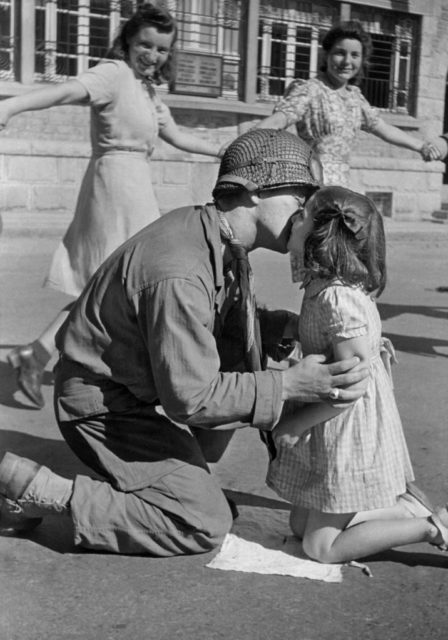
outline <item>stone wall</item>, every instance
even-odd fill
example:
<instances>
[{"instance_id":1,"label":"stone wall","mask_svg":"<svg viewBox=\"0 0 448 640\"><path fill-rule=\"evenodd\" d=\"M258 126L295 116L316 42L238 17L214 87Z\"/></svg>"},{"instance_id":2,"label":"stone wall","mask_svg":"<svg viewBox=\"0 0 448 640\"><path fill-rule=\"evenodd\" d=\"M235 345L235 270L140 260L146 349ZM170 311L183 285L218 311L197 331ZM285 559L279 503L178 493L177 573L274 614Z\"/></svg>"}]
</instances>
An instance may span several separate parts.
<instances>
[{"instance_id":1,"label":"stone wall","mask_svg":"<svg viewBox=\"0 0 448 640\"><path fill-rule=\"evenodd\" d=\"M81 106L63 106L42 111L22 114L11 120L10 125L0 136L0 205L5 229L53 230L58 234L68 224L74 209L80 184L90 156L89 127L89 109ZM210 200L212 190L218 170L218 159L194 154L187 154L158 139L152 162L153 182L162 213L177 207ZM213 140L219 144L238 135L238 131L234 124L234 117L219 117L215 114L203 116L173 109L173 115L181 127L194 127L195 135ZM215 122L219 119L224 126L219 131ZM209 127L204 125L204 119L209 121Z\"/></svg>"}]
</instances>

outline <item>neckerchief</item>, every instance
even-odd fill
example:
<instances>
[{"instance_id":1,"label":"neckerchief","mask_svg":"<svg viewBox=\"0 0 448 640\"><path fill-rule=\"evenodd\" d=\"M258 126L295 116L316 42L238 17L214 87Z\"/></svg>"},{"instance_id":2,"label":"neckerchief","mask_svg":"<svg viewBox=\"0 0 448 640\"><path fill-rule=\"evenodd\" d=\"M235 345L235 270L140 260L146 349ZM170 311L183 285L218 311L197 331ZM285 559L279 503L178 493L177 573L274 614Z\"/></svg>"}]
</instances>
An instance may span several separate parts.
<instances>
[{"instance_id":1,"label":"neckerchief","mask_svg":"<svg viewBox=\"0 0 448 640\"><path fill-rule=\"evenodd\" d=\"M253 275L249 261L247 251L235 236L227 220L221 212L217 210L221 236L228 246L233 260L232 270L236 278L240 294L240 305L241 319L244 337L245 355L245 363L248 371L262 370L261 338L254 289L254 282Z\"/></svg>"}]
</instances>

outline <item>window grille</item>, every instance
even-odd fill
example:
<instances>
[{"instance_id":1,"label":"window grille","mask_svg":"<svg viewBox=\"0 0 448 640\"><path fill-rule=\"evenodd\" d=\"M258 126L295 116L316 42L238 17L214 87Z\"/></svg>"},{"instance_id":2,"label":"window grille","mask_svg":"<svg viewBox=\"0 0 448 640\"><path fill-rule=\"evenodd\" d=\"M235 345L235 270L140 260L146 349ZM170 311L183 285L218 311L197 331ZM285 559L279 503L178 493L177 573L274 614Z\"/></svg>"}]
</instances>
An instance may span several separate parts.
<instances>
[{"instance_id":1,"label":"window grille","mask_svg":"<svg viewBox=\"0 0 448 640\"><path fill-rule=\"evenodd\" d=\"M35 80L56 81L75 76L95 64L103 57L120 26L144 0L36 0L36 39ZM166 5L178 21L179 30L177 48L199 52L219 54L223 56L223 96L237 98L239 89L238 82L240 61L239 34L242 0L166 0Z\"/></svg>"},{"instance_id":2,"label":"window grille","mask_svg":"<svg viewBox=\"0 0 448 640\"><path fill-rule=\"evenodd\" d=\"M52 81L64 80L68 77L75 76L97 63L103 57L109 46L114 28L118 26L121 13L120 9L127 6L130 2L121 3L117 0L36 0L36 37L35 74L36 80Z\"/></svg>"},{"instance_id":3,"label":"window grille","mask_svg":"<svg viewBox=\"0 0 448 640\"><path fill-rule=\"evenodd\" d=\"M223 57L223 96L231 98L238 98L238 84L240 61L240 31L242 4L242 0L176 0L173 12L177 19L179 28L177 48L181 50L218 54Z\"/></svg>"},{"instance_id":4,"label":"window grille","mask_svg":"<svg viewBox=\"0 0 448 640\"><path fill-rule=\"evenodd\" d=\"M95 64L104 56L120 26L144 0L32 0L35 10L35 32L36 40L34 77L36 81L60 81L77 75ZM255 84L258 101L276 101L294 78L307 79L316 75L319 69L321 54L320 43L323 35L339 17L342 5L331 0L260 0L257 46L258 64L257 77L245 79ZM419 51L419 18L410 14L376 9L370 6L343 3L350 18L360 20L373 39L373 53L368 73L362 87L365 96L373 106L393 112L414 114L417 66ZM176 16L179 26L178 49L221 55L223 60L223 98L239 99L242 93L241 81L244 63L241 56L244 35L243 28L249 0L165 0L167 7ZM14 52L20 45L20 36L14 23L17 0L0 0L0 78L14 80Z\"/></svg>"},{"instance_id":5,"label":"window grille","mask_svg":"<svg viewBox=\"0 0 448 640\"><path fill-rule=\"evenodd\" d=\"M294 2L287 0L277 2L262 0L260 11L260 20L258 42L258 60L257 93L261 101L275 100L282 95L293 78L307 79L316 76L319 69L321 56L320 42L324 34L339 17L337 8L325 2ZM362 87L364 94L372 105L385 110L401 113L413 113L415 98L415 73L417 64L419 27L418 17L396 12L388 12L361 6L351 5L351 19L359 20L372 38L373 49L368 72Z\"/></svg>"},{"instance_id":6,"label":"window grille","mask_svg":"<svg viewBox=\"0 0 448 640\"><path fill-rule=\"evenodd\" d=\"M260 18L258 42L258 60L257 93L261 101L275 100L284 93L286 88L294 78L309 79L317 74L319 63L318 57L320 37L339 16L339 8L330 2L300 2L289 0L272 1L262 0L260 7Z\"/></svg>"},{"instance_id":7,"label":"window grille","mask_svg":"<svg viewBox=\"0 0 448 640\"><path fill-rule=\"evenodd\" d=\"M14 2L16 0L0 0L0 79L13 79L14 77L13 71L14 67L14 48L13 44L14 24L15 9Z\"/></svg>"},{"instance_id":8,"label":"window grille","mask_svg":"<svg viewBox=\"0 0 448 640\"><path fill-rule=\"evenodd\" d=\"M374 32L371 23L364 24L366 30L370 32L373 46L373 50L365 80L362 87L364 94L371 104L376 107L398 113L406 113L413 114L415 109L415 81L417 61L418 41L418 24L417 17L413 20L408 17L401 20L397 18L392 26L376 22Z\"/></svg>"}]
</instances>

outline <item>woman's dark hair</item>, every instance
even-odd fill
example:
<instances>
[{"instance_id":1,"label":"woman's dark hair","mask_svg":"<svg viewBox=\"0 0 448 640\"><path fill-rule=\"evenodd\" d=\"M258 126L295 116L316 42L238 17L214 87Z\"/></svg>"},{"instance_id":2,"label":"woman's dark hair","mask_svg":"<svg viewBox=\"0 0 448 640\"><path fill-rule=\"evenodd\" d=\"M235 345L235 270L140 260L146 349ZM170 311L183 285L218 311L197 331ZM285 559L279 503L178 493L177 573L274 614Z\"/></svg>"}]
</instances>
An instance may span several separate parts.
<instances>
[{"instance_id":1,"label":"woman's dark hair","mask_svg":"<svg viewBox=\"0 0 448 640\"><path fill-rule=\"evenodd\" d=\"M349 84L360 84L366 73L370 56L372 52L372 43L370 35L365 31L359 21L344 21L336 24L326 33L322 41L322 47L327 55L337 42L344 39L351 39L358 40L362 46L362 65L358 74L353 78L349 80ZM327 62L325 58L320 68L321 71L327 72Z\"/></svg>"},{"instance_id":2,"label":"woman's dark hair","mask_svg":"<svg viewBox=\"0 0 448 640\"><path fill-rule=\"evenodd\" d=\"M349 285L361 285L367 292L375 292L378 297L386 286L386 266L385 262L386 248L383 220L375 205L368 197L342 187L330 186L321 188L309 201L310 213L313 217L314 225L313 229L306 239L304 250L304 267L316 277L327 279L336 278Z\"/></svg>"},{"instance_id":3,"label":"woman's dark hair","mask_svg":"<svg viewBox=\"0 0 448 640\"><path fill-rule=\"evenodd\" d=\"M175 63L175 59L174 45L176 41L178 32L176 20L163 5L146 2L138 8L136 12L127 20L114 40L112 45L106 54L104 58L127 60L129 51L129 42L142 28L149 27L153 27L158 31L162 33L173 33L173 40L168 58L164 65L154 74L154 81L157 85L165 81L169 81L173 79Z\"/></svg>"}]
</instances>

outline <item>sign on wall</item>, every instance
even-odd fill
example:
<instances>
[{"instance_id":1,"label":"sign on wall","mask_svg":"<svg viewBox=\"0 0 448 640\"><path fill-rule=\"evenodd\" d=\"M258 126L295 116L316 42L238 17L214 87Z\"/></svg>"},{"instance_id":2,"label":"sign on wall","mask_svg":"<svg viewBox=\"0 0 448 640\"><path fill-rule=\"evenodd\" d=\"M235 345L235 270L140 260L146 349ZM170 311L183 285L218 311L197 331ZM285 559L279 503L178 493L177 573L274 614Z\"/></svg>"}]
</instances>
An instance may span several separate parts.
<instances>
[{"instance_id":1,"label":"sign on wall","mask_svg":"<svg viewBox=\"0 0 448 640\"><path fill-rule=\"evenodd\" d=\"M177 93L209 97L219 97L222 92L222 57L218 55L208 54L200 54L189 51L178 51L176 58L176 71L175 78L171 84L170 89L173 93Z\"/></svg>"}]
</instances>

